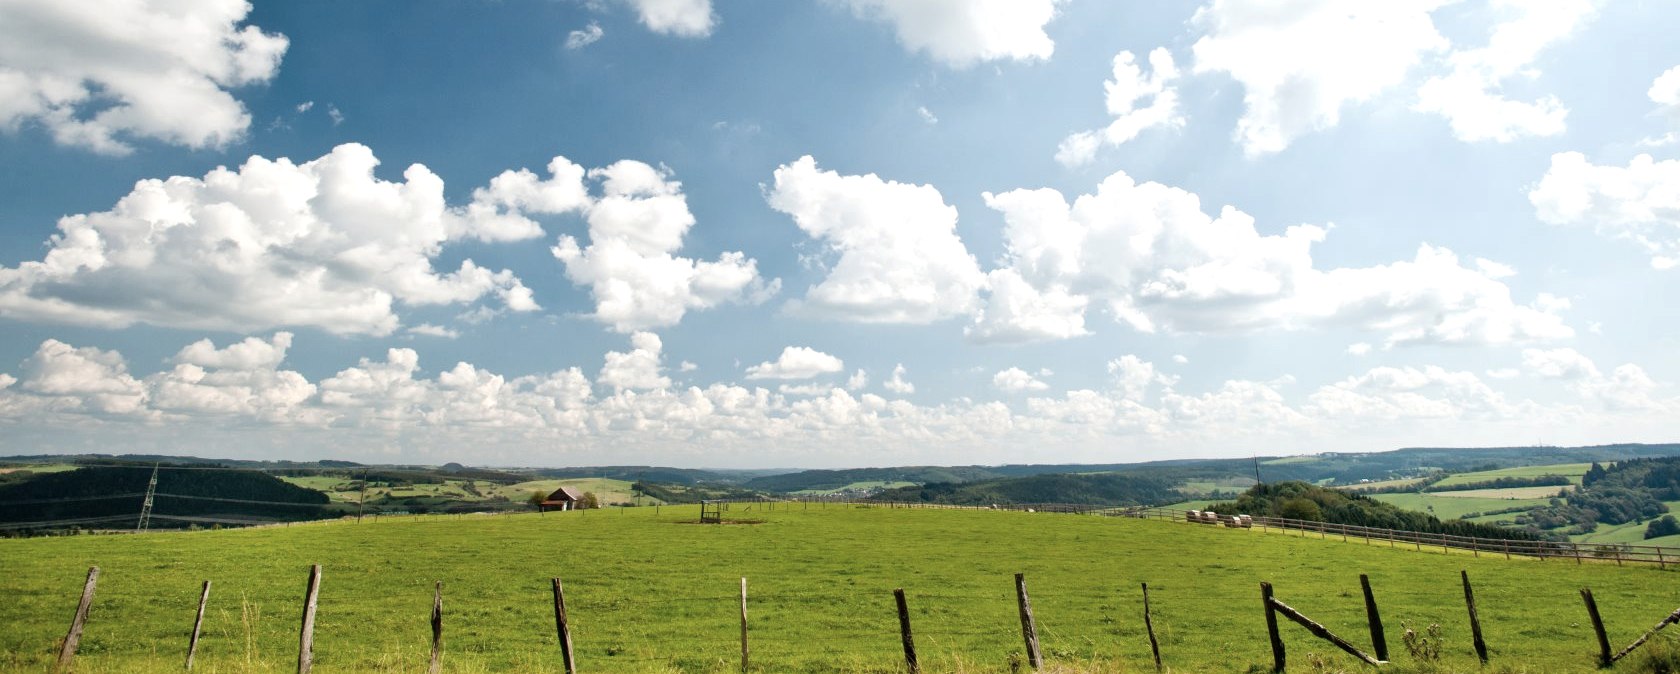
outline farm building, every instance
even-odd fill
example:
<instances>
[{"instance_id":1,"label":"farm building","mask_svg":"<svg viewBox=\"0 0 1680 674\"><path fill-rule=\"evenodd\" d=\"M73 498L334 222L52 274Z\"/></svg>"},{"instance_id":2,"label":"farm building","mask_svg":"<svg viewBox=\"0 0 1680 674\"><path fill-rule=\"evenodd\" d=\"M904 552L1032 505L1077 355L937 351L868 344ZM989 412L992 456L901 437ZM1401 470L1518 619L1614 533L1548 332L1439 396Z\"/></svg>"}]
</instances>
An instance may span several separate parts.
<instances>
[{"instance_id":1,"label":"farm building","mask_svg":"<svg viewBox=\"0 0 1680 674\"><path fill-rule=\"evenodd\" d=\"M571 510L579 507L579 503L582 499L582 494L573 488L562 486L550 494L539 504L539 508L545 511L549 509L563 510Z\"/></svg>"}]
</instances>

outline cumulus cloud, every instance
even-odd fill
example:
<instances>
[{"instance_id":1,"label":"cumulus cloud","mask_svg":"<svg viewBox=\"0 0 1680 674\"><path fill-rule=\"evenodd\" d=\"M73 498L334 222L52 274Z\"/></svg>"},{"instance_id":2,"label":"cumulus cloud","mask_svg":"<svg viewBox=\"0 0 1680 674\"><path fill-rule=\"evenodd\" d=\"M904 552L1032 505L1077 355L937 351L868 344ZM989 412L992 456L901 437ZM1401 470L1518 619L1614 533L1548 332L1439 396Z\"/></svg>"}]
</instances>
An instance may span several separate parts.
<instances>
[{"instance_id":1,"label":"cumulus cloud","mask_svg":"<svg viewBox=\"0 0 1680 674\"><path fill-rule=\"evenodd\" d=\"M995 373L992 379L993 386L999 390L1008 393L1018 393L1032 391L1043 391L1048 389L1049 385L1035 377L1031 374L1017 367L1012 367Z\"/></svg>"},{"instance_id":2,"label":"cumulus cloud","mask_svg":"<svg viewBox=\"0 0 1680 674\"><path fill-rule=\"evenodd\" d=\"M904 365L901 363L896 365L888 381L883 383L884 388L893 393L904 395L914 394L915 388L914 384L908 381L905 377L907 371Z\"/></svg>"},{"instance_id":3,"label":"cumulus cloud","mask_svg":"<svg viewBox=\"0 0 1680 674\"><path fill-rule=\"evenodd\" d=\"M857 369L847 380L845 388L851 391L860 391L867 387L869 382L869 377L865 369Z\"/></svg>"},{"instance_id":4,"label":"cumulus cloud","mask_svg":"<svg viewBox=\"0 0 1680 674\"><path fill-rule=\"evenodd\" d=\"M1151 73L1146 76L1131 51L1123 51L1114 57L1111 78L1105 84L1107 112L1115 118L1103 129L1080 132L1069 136L1062 141L1054 158L1060 163L1070 167L1090 163L1101 146L1117 147L1135 138L1145 130L1155 127L1175 128L1184 125L1184 119L1178 109L1178 90L1171 84L1180 76L1170 52L1163 48L1157 48L1148 55ZM1140 104L1148 98L1147 106Z\"/></svg>"},{"instance_id":5,"label":"cumulus cloud","mask_svg":"<svg viewBox=\"0 0 1680 674\"><path fill-rule=\"evenodd\" d=\"M657 335L649 332L636 332L631 337L632 349L628 352L608 352L605 356L605 362L597 378L598 383L619 390L649 390L669 387L671 382L663 373L662 353L663 343Z\"/></svg>"},{"instance_id":6,"label":"cumulus cloud","mask_svg":"<svg viewBox=\"0 0 1680 674\"><path fill-rule=\"evenodd\" d=\"M747 379L780 379L784 380L807 379L822 375L842 372L844 368L842 360L832 355L806 347L787 346L782 352L777 360L765 362L748 368L746 372Z\"/></svg>"},{"instance_id":7,"label":"cumulus cloud","mask_svg":"<svg viewBox=\"0 0 1680 674\"><path fill-rule=\"evenodd\" d=\"M58 143L116 155L132 152L131 140L150 139L197 149L223 147L242 138L252 117L228 90L273 79L289 43L286 37L241 25L252 7L244 0L205 0L186 4L164 0L96 0L68 3L51 0L12 0L6 3L7 20L0 23L0 127L14 129L29 123L42 125Z\"/></svg>"},{"instance_id":8,"label":"cumulus cloud","mask_svg":"<svg viewBox=\"0 0 1680 674\"><path fill-rule=\"evenodd\" d=\"M676 385L662 374L663 344L652 333L633 334L629 351L608 353L599 381L592 382L577 368L513 377L462 362L428 376L415 349L394 348L314 382L282 368L292 337L278 333L219 346L207 341L187 345L162 372L136 378L120 353L48 340L13 374L0 372L0 420L10 432L44 432L81 440L123 438L133 446L148 441L188 450L257 438L293 437L306 446L331 440L346 456L371 455L396 446L405 456L529 460L533 446L550 447L556 460L671 456L761 458L771 448L785 457L856 463L861 455L884 461L910 448L949 462L1019 460L1021 447L1055 446L1061 459L1097 460L1122 448L1174 451L1228 447L1232 437L1302 452L1329 438L1379 449L1405 442L1438 442L1482 429L1495 429L1484 441L1580 429L1608 429L1667 428L1680 405L1669 388L1632 363L1603 372L1564 350L1524 356L1531 363L1570 363L1580 376L1558 380L1575 398L1548 405L1513 399L1473 374L1436 367L1378 367L1318 387L1293 401L1285 393L1289 380L1225 380L1199 392L1177 390L1177 382L1135 355L1111 360L1112 386L1048 395L1031 383L1040 377L1012 367L994 375L1001 388L1041 394L1009 403L965 398L929 405L810 384L783 385L778 392L721 382L703 387ZM907 393L901 364L887 389Z\"/></svg>"},{"instance_id":9,"label":"cumulus cloud","mask_svg":"<svg viewBox=\"0 0 1680 674\"><path fill-rule=\"evenodd\" d=\"M993 272L992 279L1020 280L1021 290L994 282L994 295L972 325L970 336L1016 341L1063 338L1076 333L1087 305L1101 306L1115 319L1141 332L1237 332L1272 328L1291 329L1320 326L1350 326L1386 335L1387 343L1509 343L1561 338L1573 334L1557 315L1569 302L1541 294L1531 305L1517 304L1499 277L1512 270L1501 265L1464 264L1450 250L1422 244L1414 258L1371 267L1320 269L1314 265L1310 248L1328 234L1326 227L1295 225L1278 234L1260 234L1252 217L1227 205L1216 218L1206 215L1196 194L1157 183L1137 183L1120 171L1103 180L1094 194L1081 195L1070 205L1057 190L1042 189L983 195L988 205L1006 217L1004 274ZM1007 308L1020 296L1059 297L1054 311L1024 312ZM1005 307L994 310L1000 287Z\"/></svg>"},{"instance_id":10,"label":"cumulus cloud","mask_svg":"<svg viewBox=\"0 0 1680 674\"><path fill-rule=\"evenodd\" d=\"M1597 13L1597 0L1569 0L1541 3L1518 0L1492 0L1492 8L1507 17L1494 26L1486 47L1456 50L1448 58L1450 73L1428 79L1418 90L1417 110L1443 115L1448 121L1456 138L1468 142L1484 141L1507 142L1526 136L1552 136L1564 132L1567 108L1553 95L1530 102L1507 99L1500 91L1503 82L1519 75L1531 79L1538 75L1532 65L1542 50L1566 38Z\"/></svg>"},{"instance_id":11,"label":"cumulus cloud","mask_svg":"<svg viewBox=\"0 0 1680 674\"><path fill-rule=\"evenodd\" d=\"M455 339L460 336L460 332L454 329L444 326L440 326L428 323L419 324L406 329L409 334L450 339Z\"/></svg>"},{"instance_id":12,"label":"cumulus cloud","mask_svg":"<svg viewBox=\"0 0 1680 674\"><path fill-rule=\"evenodd\" d=\"M711 308L727 302L761 303L779 290L779 279L766 284L758 274L756 261L739 252L726 252L713 262L675 256L695 222L679 182L670 179L668 170L625 159L604 168L589 170L588 177L601 185L602 195L585 205L589 239L587 246L567 234L560 237L551 253L565 265L567 277L576 284L588 286L597 306L591 317L621 333L678 324L688 311Z\"/></svg>"},{"instance_id":13,"label":"cumulus cloud","mask_svg":"<svg viewBox=\"0 0 1680 674\"><path fill-rule=\"evenodd\" d=\"M685 37L705 37L710 35L717 22L711 0L625 0L636 13L640 22L650 30L656 33Z\"/></svg>"},{"instance_id":14,"label":"cumulus cloud","mask_svg":"<svg viewBox=\"0 0 1680 674\"><path fill-rule=\"evenodd\" d=\"M404 171L402 182L388 182L373 176L379 161L364 145L346 144L303 164L254 156L237 169L218 168L205 176L142 180L109 211L63 217L43 259L0 270L0 315L24 320L118 327L141 323L172 327L250 332L285 326L308 326L339 334L388 335L399 326L395 303L417 306L471 303L492 294L511 311L537 310L530 291L510 270L492 271L465 259L455 271L440 274L431 264L445 244L466 239L512 241L541 235L541 229L522 215L523 204L498 195L494 185L466 208L451 208L444 201L442 179L418 163Z\"/></svg>"},{"instance_id":15,"label":"cumulus cloud","mask_svg":"<svg viewBox=\"0 0 1680 674\"><path fill-rule=\"evenodd\" d=\"M1680 125L1680 65L1667 70L1655 78L1647 93L1648 97L1657 105L1657 113L1667 118L1676 125ZM1661 136L1642 139L1637 145L1648 147L1659 147L1680 143L1680 132L1671 131Z\"/></svg>"},{"instance_id":16,"label":"cumulus cloud","mask_svg":"<svg viewBox=\"0 0 1680 674\"><path fill-rule=\"evenodd\" d=\"M1635 242L1650 254L1652 266L1658 269L1670 269L1680 264L1680 189L1680 160L1655 160L1649 155L1638 155L1626 167L1593 165L1579 152L1553 154L1549 170L1528 195L1539 219L1553 225L1589 225L1605 237Z\"/></svg>"},{"instance_id":17,"label":"cumulus cloud","mask_svg":"<svg viewBox=\"0 0 1680 674\"><path fill-rule=\"evenodd\" d=\"M819 169L811 156L777 168L767 199L771 207L792 217L802 231L821 242L828 253L839 255L821 282L808 290L803 300L790 309L818 317L864 322L922 324L970 313L977 305L977 293L986 281L977 264L955 232L957 213L932 186L885 181L875 175L845 175Z\"/></svg>"},{"instance_id":18,"label":"cumulus cloud","mask_svg":"<svg viewBox=\"0 0 1680 674\"><path fill-rule=\"evenodd\" d=\"M574 30L569 32L564 44L567 49L575 50L584 48L600 40L604 35L604 31L598 23L592 21L582 29Z\"/></svg>"},{"instance_id":19,"label":"cumulus cloud","mask_svg":"<svg viewBox=\"0 0 1680 674\"><path fill-rule=\"evenodd\" d=\"M1214 0L1195 14L1191 22L1205 32L1192 47L1195 73L1225 73L1244 87L1245 111L1234 134L1250 157L1281 151L1303 134L1337 125L1343 106L1366 101L1403 81L1408 71L1429 54L1446 48L1449 42L1437 32L1429 13L1450 0L1398 0L1367 3L1361 0L1307 0L1291 3L1287 12L1270 0Z\"/></svg>"},{"instance_id":20,"label":"cumulus cloud","mask_svg":"<svg viewBox=\"0 0 1680 674\"><path fill-rule=\"evenodd\" d=\"M859 17L890 24L904 47L915 52L921 52L948 66L962 68L984 61L1016 60L1021 61L1050 59L1055 45L1043 29L1055 17L1061 0L832 0L848 7Z\"/></svg>"},{"instance_id":21,"label":"cumulus cloud","mask_svg":"<svg viewBox=\"0 0 1680 674\"><path fill-rule=\"evenodd\" d=\"M1554 349L1525 349L1522 353L1523 366L1540 377L1554 379L1570 379L1595 378L1600 376L1600 372L1591 360L1572 348L1558 348Z\"/></svg>"}]
</instances>

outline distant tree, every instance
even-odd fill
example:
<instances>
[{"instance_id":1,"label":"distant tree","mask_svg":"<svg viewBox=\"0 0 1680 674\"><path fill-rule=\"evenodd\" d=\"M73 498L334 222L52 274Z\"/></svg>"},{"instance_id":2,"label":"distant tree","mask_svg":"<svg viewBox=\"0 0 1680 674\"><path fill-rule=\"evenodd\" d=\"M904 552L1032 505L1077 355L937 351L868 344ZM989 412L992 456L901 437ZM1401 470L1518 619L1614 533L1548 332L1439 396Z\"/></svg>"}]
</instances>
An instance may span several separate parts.
<instances>
[{"instance_id":1,"label":"distant tree","mask_svg":"<svg viewBox=\"0 0 1680 674\"><path fill-rule=\"evenodd\" d=\"M1680 534L1680 522L1672 515L1664 515L1663 517L1651 521L1647 527L1644 538L1649 539L1665 536Z\"/></svg>"},{"instance_id":2,"label":"distant tree","mask_svg":"<svg viewBox=\"0 0 1680 674\"><path fill-rule=\"evenodd\" d=\"M596 509L600 507L600 503L598 498L595 493L586 491L582 494L577 507L585 509Z\"/></svg>"},{"instance_id":3,"label":"distant tree","mask_svg":"<svg viewBox=\"0 0 1680 674\"><path fill-rule=\"evenodd\" d=\"M1279 508L1280 516L1289 519L1316 521L1322 520L1322 509L1316 502L1308 498L1292 498L1283 502Z\"/></svg>"},{"instance_id":4,"label":"distant tree","mask_svg":"<svg viewBox=\"0 0 1680 674\"><path fill-rule=\"evenodd\" d=\"M538 506L546 499L546 494L538 489L537 491L533 491L527 499L527 502L531 505Z\"/></svg>"},{"instance_id":5,"label":"distant tree","mask_svg":"<svg viewBox=\"0 0 1680 674\"><path fill-rule=\"evenodd\" d=\"M1582 482L1583 487L1589 486L1604 478L1608 471L1597 462L1593 462L1588 470L1583 477Z\"/></svg>"}]
</instances>

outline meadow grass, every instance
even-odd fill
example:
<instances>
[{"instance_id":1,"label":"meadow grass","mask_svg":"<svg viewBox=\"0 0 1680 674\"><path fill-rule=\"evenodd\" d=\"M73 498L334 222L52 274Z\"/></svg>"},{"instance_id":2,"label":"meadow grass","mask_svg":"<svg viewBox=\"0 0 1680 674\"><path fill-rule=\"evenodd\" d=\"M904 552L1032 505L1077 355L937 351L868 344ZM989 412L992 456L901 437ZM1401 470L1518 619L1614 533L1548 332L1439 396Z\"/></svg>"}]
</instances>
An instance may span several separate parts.
<instances>
[{"instance_id":1,"label":"meadow grass","mask_svg":"<svg viewBox=\"0 0 1680 674\"><path fill-rule=\"evenodd\" d=\"M1163 659L1176 672L1269 672L1270 659L1257 583L1270 580L1280 598L1357 643L1367 643L1357 574L1370 574L1388 629L1394 671L1476 671L1457 573L1466 568L1474 582L1494 672L1594 672L1594 642L1576 591L1591 585L1615 642L1625 643L1680 604L1676 572L1592 562L1510 560L1164 521L993 511L795 506L791 509L735 508L728 515L760 524L699 525L694 506L511 515L427 516L235 530L3 540L0 555L0 671L47 671L90 564L104 569L77 668L81 673L179 670L201 580L214 580L196 672L278 672L295 667L298 619L309 564L324 565L316 639L316 672L423 671L429 647L432 581L444 582L446 672L559 671L549 581L564 578L581 672L738 672L738 583L748 577L754 672L902 672L892 588L905 588L925 672L1008 672L1022 649L1011 574L1025 572L1050 672L1152 671L1141 618L1140 582L1148 582ZM1289 624L1284 625L1293 671L1357 671L1364 666ZM1439 663L1418 662L1400 644L1404 624L1421 630L1439 624L1446 644Z\"/></svg>"},{"instance_id":2,"label":"meadow grass","mask_svg":"<svg viewBox=\"0 0 1680 674\"><path fill-rule=\"evenodd\" d=\"M1436 486L1442 487L1488 481L1503 477L1536 477L1556 475L1569 478L1572 484L1579 485L1582 477L1590 467L1591 463L1571 463L1516 467L1487 471L1460 473L1451 475L1436 483Z\"/></svg>"},{"instance_id":3,"label":"meadow grass","mask_svg":"<svg viewBox=\"0 0 1680 674\"><path fill-rule=\"evenodd\" d=\"M1398 493L1394 494L1375 494L1368 497L1405 509L1433 514L1442 519L1456 519L1470 513L1494 511L1517 507L1539 507L1549 504L1549 498L1528 498L1524 499L1447 496L1441 493ZM1562 487L1553 487L1553 493ZM1505 518L1515 517L1506 514Z\"/></svg>"}]
</instances>

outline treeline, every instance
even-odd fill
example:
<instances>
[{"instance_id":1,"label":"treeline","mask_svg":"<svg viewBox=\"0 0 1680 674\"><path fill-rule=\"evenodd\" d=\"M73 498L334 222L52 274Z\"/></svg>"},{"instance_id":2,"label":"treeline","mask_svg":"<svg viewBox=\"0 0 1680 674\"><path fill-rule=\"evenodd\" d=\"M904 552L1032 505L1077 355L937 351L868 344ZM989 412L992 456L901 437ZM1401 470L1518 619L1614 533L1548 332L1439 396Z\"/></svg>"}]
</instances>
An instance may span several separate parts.
<instances>
[{"instance_id":1,"label":"treeline","mask_svg":"<svg viewBox=\"0 0 1680 674\"><path fill-rule=\"evenodd\" d=\"M725 485L706 485L700 484L677 487L649 482L634 482L631 488L632 492L641 494L668 504L689 503L697 503L703 500L716 499L750 499L762 496L761 492Z\"/></svg>"},{"instance_id":2,"label":"treeline","mask_svg":"<svg viewBox=\"0 0 1680 674\"><path fill-rule=\"evenodd\" d=\"M336 515L326 494L287 483L267 474L252 471L187 469L180 466L160 465L153 515L284 521L307 520ZM0 522L32 522L131 515L138 516L153 467L88 466L71 471L41 474L25 482L0 487ZM157 519L152 527L184 527L190 524Z\"/></svg>"},{"instance_id":3,"label":"treeline","mask_svg":"<svg viewBox=\"0 0 1680 674\"><path fill-rule=\"evenodd\" d=\"M1546 536L1538 532L1494 526L1458 520L1441 520L1433 515L1407 510L1357 494L1321 487L1297 481L1256 485L1233 502L1213 504L1209 509L1224 515L1245 514L1425 533L1510 540L1547 540Z\"/></svg>"},{"instance_id":4,"label":"treeline","mask_svg":"<svg viewBox=\"0 0 1680 674\"><path fill-rule=\"evenodd\" d=\"M918 502L964 505L1054 503L1121 506L1155 504L1177 501L1181 496L1171 481L1158 478L1117 474L1047 474L1027 477L990 480L966 483L936 483L885 490L870 498L875 501Z\"/></svg>"},{"instance_id":5,"label":"treeline","mask_svg":"<svg viewBox=\"0 0 1680 674\"><path fill-rule=\"evenodd\" d=\"M1572 484L1568 477L1559 475L1545 475L1530 477L1501 477L1495 479L1464 483L1458 483L1444 486L1433 483L1414 491L1431 492L1464 491L1473 490L1555 486L1566 487Z\"/></svg>"}]
</instances>

